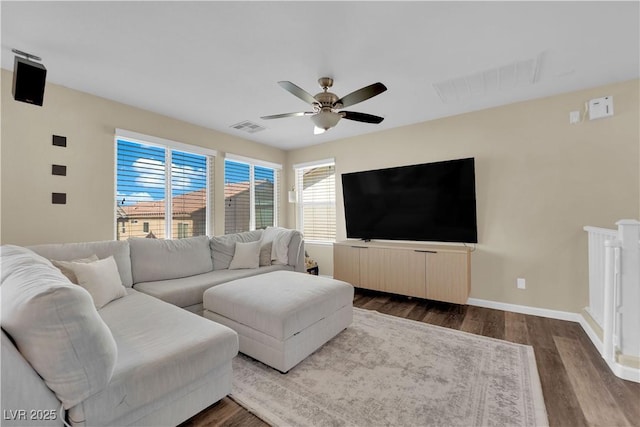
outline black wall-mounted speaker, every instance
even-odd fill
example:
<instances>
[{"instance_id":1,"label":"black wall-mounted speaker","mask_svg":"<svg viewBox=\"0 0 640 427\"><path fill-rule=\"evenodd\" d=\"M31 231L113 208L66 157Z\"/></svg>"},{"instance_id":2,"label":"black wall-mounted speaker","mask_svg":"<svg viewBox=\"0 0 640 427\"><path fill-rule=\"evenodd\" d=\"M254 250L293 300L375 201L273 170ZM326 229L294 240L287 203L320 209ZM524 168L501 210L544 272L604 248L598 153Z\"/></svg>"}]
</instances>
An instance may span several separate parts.
<instances>
[{"instance_id":1,"label":"black wall-mounted speaker","mask_svg":"<svg viewBox=\"0 0 640 427\"><path fill-rule=\"evenodd\" d=\"M13 94L15 100L37 105L42 106L43 102L46 76L46 68L41 64L16 56L14 64L13 87Z\"/></svg>"}]
</instances>

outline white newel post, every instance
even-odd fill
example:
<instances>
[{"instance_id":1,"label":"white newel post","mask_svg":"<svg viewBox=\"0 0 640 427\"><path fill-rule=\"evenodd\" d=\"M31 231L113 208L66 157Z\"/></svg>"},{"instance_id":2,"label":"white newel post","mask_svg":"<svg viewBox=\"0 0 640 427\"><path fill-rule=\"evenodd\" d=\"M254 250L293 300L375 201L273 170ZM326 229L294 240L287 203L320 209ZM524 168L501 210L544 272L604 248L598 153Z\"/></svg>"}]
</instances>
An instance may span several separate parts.
<instances>
[{"instance_id":1,"label":"white newel post","mask_svg":"<svg viewBox=\"0 0 640 427\"><path fill-rule=\"evenodd\" d=\"M640 358L640 221L634 220L621 220L616 223L618 227L618 239L621 244L620 263L621 267L620 284L621 285L619 298L620 304L619 347L622 354Z\"/></svg>"},{"instance_id":2,"label":"white newel post","mask_svg":"<svg viewBox=\"0 0 640 427\"><path fill-rule=\"evenodd\" d=\"M604 272L603 295L603 340L602 357L609 363L615 362L616 349L619 345L620 282L620 250L621 244L620 240L614 239L604 242Z\"/></svg>"}]
</instances>

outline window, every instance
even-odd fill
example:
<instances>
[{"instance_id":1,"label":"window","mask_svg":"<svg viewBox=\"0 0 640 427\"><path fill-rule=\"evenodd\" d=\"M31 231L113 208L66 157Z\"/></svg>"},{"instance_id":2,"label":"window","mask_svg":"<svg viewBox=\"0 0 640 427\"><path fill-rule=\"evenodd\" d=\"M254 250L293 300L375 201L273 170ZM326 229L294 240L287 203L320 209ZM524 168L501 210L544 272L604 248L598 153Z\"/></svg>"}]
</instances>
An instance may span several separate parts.
<instances>
[{"instance_id":1,"label":"window","mask_svg":"<svg viewBox=\"0 0 640 427\"><path fill-rule=\"evenodd\" d=\"M229 155L225 161L225 234L261 229L278 224L278 193L280 165L244 158L237 156Z\"/></svg>"},{"instance_id":2,"label":"window","mask_svg":"<svg viewBox=\"0 0 640 427\"><path fill-rule=\"evenodd\" d=\"M189 233L189 224L187 223L178 223L178 238L181 238L190 237L188 233Z\"/></svg>"},{"instance_id":3,"label":"window","mask_svg":"<svg viewBox=\"0 0 640 427\"><path fill-rule=\"evenodd\" d=\"M213 212L210 208L212 197L213 158L215 151L117 129L116 137L116 236L118 240L134 237L163 238L182 238L210 234Z\"/></svg>"},{"instance_id":4,"label":"window","mask_svg":"<svg viewBox=\"0 0 640 427\"><path fill-rule=\"evenodd\" d=\"M297 211L298 227L303 233L306 241L315 242L335 242L336 234L335 179L335 164L332 158L323 161L294 165L296 176L296 185L298 201Z\"/></svg>"},{"instance_id":5,"label":"window","mask_svg":"<svg viewBox=\"0 0 640 427\"><path fill-rule=\"evenodd\" d=\"M276 193L274 189L275 176L276 170L260 166L254 166L254 189L255 198L254 202L255 222L255 229L263 229L269 226L277 225L274 218L275 208L275 197Z\"/></svg>"}]
</instances>

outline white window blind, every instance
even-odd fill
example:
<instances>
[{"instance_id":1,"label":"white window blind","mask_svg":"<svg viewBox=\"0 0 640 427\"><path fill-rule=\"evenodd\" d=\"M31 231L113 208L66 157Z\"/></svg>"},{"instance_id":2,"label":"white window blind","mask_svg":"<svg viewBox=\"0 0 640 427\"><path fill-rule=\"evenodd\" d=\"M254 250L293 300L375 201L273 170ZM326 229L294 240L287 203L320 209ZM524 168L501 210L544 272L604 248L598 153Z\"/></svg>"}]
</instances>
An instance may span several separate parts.
<instances>
[{"instance_id":1,"label":"white window blind","mask_svg":"<svg viewBox=\"0 0 640 427\"><path fill-rule=\"evenodd\" d=\"M142 140L145 136L136 134L134 139L124 138L116 134L116 236L118 240L134 237L163 238L182 238L209 234L208 230L212 228L212 212L211 205L213 186L213 156L201 153L205 150L194 146L194 152L183 151L188 145L180 143L180 150L173 149L170 145L158 145L157 140L150 144Z\"/></svg>"},{"instance_id":2,"label":"white window blind","mask_svg":"<svg viewBox=\"0 0 640 427\"><path fill-rule=\"evenodd\" d=\"M278 206L279 195L280 165L264 165L267 163L243 158L226 158L225 163L225 234L266 228L268 226L274 226L278 224L279 211Z\"/></svg>"},{"instance_id":3,"label":"white window blind","mask_svg":"<svg viewBox=\"0 0 640 427\"><path fill-rule=\"evenodd\" d=\"M323 162L317 165L310 164L306 165L294 166L296 173L296 187L298 191L298 215L299 227L307 241L326 242L335 242L336 231L335 184L335 167L333 163Z\"/></svg>"},{"instance_id":4,"label":"white window blind","mask_svg":"<svg viewBox=\"0 0 640 427\"><path fill-rule=\"evenodd\" d=\"M275 199L275 190L274 183L276 178L274 169L258 166L254 166L254 172L255 198L254 202L255 210L255 229L263 229L269 226L275 225L275 211L274 207Z\"/></svg>"},{"instance_id":5,"label":"white window blind","mask_svg":"<svg viewBox=\"0 0 640 427\"><path fill-rule=\"evenodd\" d=\"M172 210L172 236L179 238L207 235L207 190L208 186L207 177L207 158L201 155L173 150L171 154L172 162L171 178Z\"/></svg>"},{"instance_id":6,"label":"white window blind","mask_svg":"<svg viewBox=\"0 0 640 427\"><path fill-rule=\"evenodd\" d=\"M250 207L251 195L250 165L243 163L227 160L225 160L225 234L241 232L250 230L251 205Z\"/></svg>"}]
</instances>

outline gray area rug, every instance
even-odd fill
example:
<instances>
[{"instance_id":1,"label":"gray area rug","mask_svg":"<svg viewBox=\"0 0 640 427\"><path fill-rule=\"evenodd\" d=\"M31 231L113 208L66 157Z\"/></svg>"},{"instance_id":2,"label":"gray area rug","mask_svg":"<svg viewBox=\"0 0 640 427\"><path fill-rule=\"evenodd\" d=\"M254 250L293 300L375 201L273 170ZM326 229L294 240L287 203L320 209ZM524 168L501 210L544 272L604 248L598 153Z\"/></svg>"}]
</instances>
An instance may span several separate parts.
<instances>
[{"instance_id":1,"label":"gray area rug","mask_svg":"<svg viewBox=\"0 0 640 427\"><path fill-rule=\"evenodd\" d=\"M268 423L279 426L547 426L548 421L532 347L484 337L355 308L353 324L285 375L241 354L233 360L233 399Z\"/></svg>"}]
</instances>

